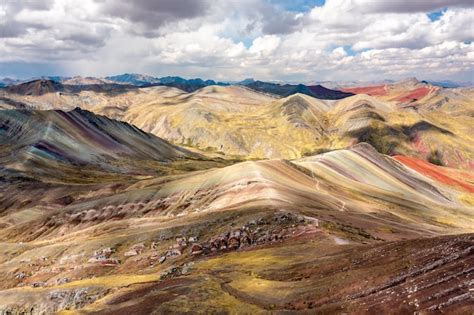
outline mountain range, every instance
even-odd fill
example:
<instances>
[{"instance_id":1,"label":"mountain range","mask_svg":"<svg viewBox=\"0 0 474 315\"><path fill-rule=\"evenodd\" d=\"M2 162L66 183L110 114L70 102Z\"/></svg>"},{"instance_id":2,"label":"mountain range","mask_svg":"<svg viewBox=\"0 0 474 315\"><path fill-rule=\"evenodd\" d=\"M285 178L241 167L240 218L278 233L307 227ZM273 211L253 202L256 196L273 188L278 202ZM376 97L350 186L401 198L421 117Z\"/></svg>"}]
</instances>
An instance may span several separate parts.
<instances>
[{"instance_id":1,"label":"mountain range","mask_svg":"<svg viewBox=\"0 0 474 315\"><path fill-rule=\"evenodd\" d=\"M473 109L474 89L470 87L447 88L414 79L327 88L316 83L292 84L246 80L234 84L175 77L156 78L132 74L100 78L43 78L26 82L16 82L0 90L0 314L45 314L77 312L83 314L215 313L288 314L299 313L346 314L468 314L472 308L471 294L474 236L474 162Z\"/></svg>"}]
</instances>

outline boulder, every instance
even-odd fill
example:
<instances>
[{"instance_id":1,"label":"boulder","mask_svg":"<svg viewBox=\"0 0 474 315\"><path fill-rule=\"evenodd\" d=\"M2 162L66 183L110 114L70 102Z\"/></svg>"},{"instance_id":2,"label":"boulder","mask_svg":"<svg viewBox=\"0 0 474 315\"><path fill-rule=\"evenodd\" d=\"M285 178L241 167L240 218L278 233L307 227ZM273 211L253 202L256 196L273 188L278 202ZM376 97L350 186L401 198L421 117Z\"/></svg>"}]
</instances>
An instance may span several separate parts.
<instances>
[{"instance_id":1,"label":"boulder","mask_svg":"<svg viewBox=\"0 0 474 315\"><path fill-rule=\"evenodd\" d=\"M192 236L188 238L188 242L191 243L196 243L198 241L198 237L196 236Z\"/></svg>"},{"instance_id":2,"label":"boulder","mask_svg":"<svg viewBox=\"0 0 474 315\"><path fill-rule=\"evenodd\" d=\"M167 250L166 257L176 257L181 255L183 253L178 249L172 249L168 251Z\"/></svg>"},{"instance_id":3,"label":"boulder","mask_svg":"<svg viewBox=\"0 0 474 315\"><path fill-rule=\"evenodd\" d=\"M203 253L203 247L199 244L195 243L191 248L191 254L194 255L199 255L199 254Z\"/></svg>"},{"instance_id":4,"label":"boulder","mask_svg":"<svg viewBox=\"0 0 474 315\"><path fill-rule=\"evenodd\" d=\"M27 277L27 274L25 272L21 272L15 275L16 280L17 279L23 279Z\"/></svg>"},{"instance_id":5,"label":"boulder","mask_svg":"<svg viewBox=\"0 0 474 315\"><path fill-rule=\"evenodd\" d=\"M124 256L128 257L133 256L139 255L141 253L145 250L145 246L143 243L139 243L130 247L128 251L124 253Z\"/></svg>"},{"instance_id":6,"label":"boulder","mask_svg":"<svg viewBox=\"0 0 474 315\"><path fill-rule=\"evenodd\" d=\"M130 250L124 253L124 256L128 257L135 256L139 254L136 250L132 249L133 250Z\"/></svg>"}]
</instances>

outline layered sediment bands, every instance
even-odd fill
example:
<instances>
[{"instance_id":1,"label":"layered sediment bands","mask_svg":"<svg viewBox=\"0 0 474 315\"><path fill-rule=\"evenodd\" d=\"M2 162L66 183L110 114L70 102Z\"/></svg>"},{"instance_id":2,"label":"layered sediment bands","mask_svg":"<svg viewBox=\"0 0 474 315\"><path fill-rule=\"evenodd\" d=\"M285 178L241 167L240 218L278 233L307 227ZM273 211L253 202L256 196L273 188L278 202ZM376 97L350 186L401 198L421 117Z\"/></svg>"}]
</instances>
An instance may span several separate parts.
<instances>
[{"instance_id":1,"label":"layered sediment bands","mask_svg":"<svg viewBox=\"0 0 474 315\"><path fill-rule=\"evenodd\" d=\"M295 159L331 150L345 148L357 142L369 142L378 152L391 155L406 155L430 161L435 157L440 165L471 170L474 159L474 141L469 127L473 125L472 110L472 89L452 89L434 88L414 80L383 86L384 93L370 93L371 89L361 89L372 95L359 94L338 100L317 99L305 94L297 93L281 98L272 97L241 86L209 86L191 93L168 87L135 88L131 90L123 89L115 93L104 91L84 90L73 93L50 93L34 96L26 96L0 90L0 105L6 108L17 107L36 109L53 109L72 110L77 106L98 114L125 121L145 131L177 144L205 151L207 155L235 158L274 158ZM418 99L411 99L412 90L429 91L426 95L415 95ZM407 101L396 101L407 96Z\"/></svg>"},{"instance_id":2,"label":"layered sediment bands","mask_svg":"<svg viewBox=\"0 0 474 315\"><path fill-rule=\"evenodd\" d=\"M151 179L136 183L120 192L96 199L83 199L49 212L46 217L9 228L1 233L4 237L30 240L64 234L63 230L77 231L109 221L145 217L163 217L170 218L244 209L290 209L322 218L335 217L342 223L346 223L345 217L357 218L352 224L361 228L370 222L368 229L375 235L381 234L380 222L391 222L393 227L406 229L416 233L437 233L455 228L468 231L474 226L472 208L460 199L463 195L456 186L452 187L441 185L432 179L410 169L389 157L380 154L367 144L359 144L348 150L336 151L291 162L280 160L245 162L222 168L197 172L186 176L177 176L155 180Z\"/></svg>"},{"instance_id":3,"label":"layered sediment bands","mask_svg":"<svg viewBox=\"0 0 474 315\"><path fill-rule=\"evenodd\" d=\"M298 311L308 313L464 313L472 307L469 288L472 284L472 234L474 230L474 208L473 179L469 170L472 150L469 117L444 115L415 106L409 108L361 94L338 101L322 101L300 94L278 99L237 87L210 87L191 93L156 86L108 95L85 90L75 95L48 94L14 99L29 106L83 105L92 112L77 109L70 111L0 111L0 312L41 314L69 310L86 314L177 313L281 313ZM154 133L160 133L177 142L206 149L198 155L140 130L132 122ZM295 159L247 160L228 158L239 153L249 157L288 157ZM93 111L125 119L127 123L96 115ZM467 170L452 169L451 164Z\"/></svg>"},{"instance_id":4,"label":"layered sediment bands","mask_svg":"<svg viewBox=\"0 0 474 315\"><path fill-rule=\"evenodd\" d=\"M418 159L410 157L402 156L395 156L394 158L410 168L426 176L435 180L439 183L444 184L448 186L453 186L474 194L474 176L471 172L466 171L451 169L435 165L425 161Z\"/></svg>"},{"instance_id":5,"label":"layered sediment bands","mask_svg":"<svg viewBox=\"0 0 474 315\"><path fill-rule=\"evenodd\" d=\"M153 135L148 134L129 124L117 121L76 108L71 112L55 111L30 111L8 110L0 111L0 159L5 171L20 171L33 176L48 176L52 178L59 176L56 172L61 172L65 175L70 177L79 172L83 171L85 176L88 171L119 173L140 173L140 163L145 164L155 162L170 162L186 158L199 158L199 155L175 146Z\"/></svg>"},{"instance_id":6,"label":"layered sediment bands","mask_svg":"<svg viewBox=\"0 0 474 315\"><path fill-rule=\"evenodd\" d=\"M340 150L292 161L281 160L247 161L228 166L159 177L153 176L118 182L86 184L46 183L38 179L32 183L20 177L4 192L0 236L0 310L18 313L26 309L36 314L72 309L85 313L156 312L189 312L198 308L206 312L243 310L258 313L281 311L331 312L336 309L351 312L383 312L388 309L416 311L465 310L470 305L465 293L471 280L472 235L428 238L433 236L474 232L473 207L466 201L470 193L458 185L449 185L404 165L395 159L378 153L369 144L358 144L347 150ZM26 187L33 188L27 196L18 194Z\"/></svg>"}]
</instances>

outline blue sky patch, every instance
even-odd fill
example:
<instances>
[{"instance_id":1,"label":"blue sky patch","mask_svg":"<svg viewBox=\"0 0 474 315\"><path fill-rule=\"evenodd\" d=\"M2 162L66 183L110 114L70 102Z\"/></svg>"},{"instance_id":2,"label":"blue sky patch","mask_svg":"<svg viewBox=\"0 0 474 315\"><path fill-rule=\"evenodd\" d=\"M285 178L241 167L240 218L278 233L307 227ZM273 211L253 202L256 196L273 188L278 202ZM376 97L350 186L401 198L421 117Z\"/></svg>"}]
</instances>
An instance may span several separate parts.
<instances>
[{"instance_id":1,"label":"blue sky patch","mask_svg":"<svg viewBox=\"0 0 474 315\"><path fill-rule=\"evenodd\" d=\"M447 10L447 8L445 8L439 11L435 11L427 14L427 15L430 19L433 22L439 20L444 14Z\"/></svg>"},{"instance_id":2,"label":"blue sky patch","mask_svg":"<svg viewBox=\"0 0 474 315\"><path fill-rule=\"evenodd\" d=\"M312 9L313 7L318 6L322 6L325 4L325 0L294 0L290 1L284 0L268 0L270 3L278 5L282 7L286 10L296 12L306 12Z\"/></svg>"}]
</instances>

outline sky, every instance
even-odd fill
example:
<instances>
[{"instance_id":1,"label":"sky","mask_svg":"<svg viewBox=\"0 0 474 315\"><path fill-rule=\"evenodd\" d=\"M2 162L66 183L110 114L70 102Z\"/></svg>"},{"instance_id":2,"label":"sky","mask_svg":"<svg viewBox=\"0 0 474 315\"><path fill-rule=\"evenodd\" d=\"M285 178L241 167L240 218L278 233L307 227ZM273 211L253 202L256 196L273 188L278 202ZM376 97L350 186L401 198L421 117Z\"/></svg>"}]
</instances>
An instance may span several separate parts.
<instances>
[{"instance_id":1,"label":"sky","mask_svg":"<svg viewBox=\"0 0 474 315\"><path fill-rule=\"evenodd\" d=\"M227 81L235 81L247 78L288 81L364 81L413 77L432 80L474 81L474 0L468 0L255 0L61 0L0 0L0 77L26 78L43 75L84 76L103 76L124 73L140 73L156 76L177 75L189 78L197 77Z\"/></svg>"}]
</instances>

